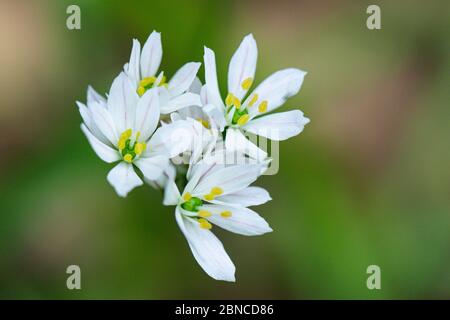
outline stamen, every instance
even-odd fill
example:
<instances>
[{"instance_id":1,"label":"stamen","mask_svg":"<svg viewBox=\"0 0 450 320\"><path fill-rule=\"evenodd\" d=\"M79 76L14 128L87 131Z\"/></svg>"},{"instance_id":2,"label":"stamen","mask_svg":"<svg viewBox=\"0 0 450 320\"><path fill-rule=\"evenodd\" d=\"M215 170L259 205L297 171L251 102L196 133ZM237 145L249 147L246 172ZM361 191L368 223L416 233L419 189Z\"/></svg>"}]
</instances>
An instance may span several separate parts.
<instances>
[{"instance_id":1,"label":"stamen","mask_svg":"<svg viewBox=\"0 0 450 320\"><path fill-rule=\"evenodd\" d=\"M214 194L206 194L205 196L204 194L204 199L208 201L214 200L215 196Z\"/></svg>"},{"instance_id":2,"label":"stamen","mask_svg":"<svg viewBox=\"0 0 450 320\"><path fill-rule=\"evenodd\" d=\"M225 102L227 106L231 106L233 103L233 101L234 97L232 93L228 93L227 98L226 96Z\"/></svg>"},{"instance_id":3,"label":"stamen","mask_svg":"<svg viewBox=\"0 0 450 320\"><path fill-rule=\"evenodd\" d=\"M157 77L152 76L150 77L146 77L141 80L139 84L140 87L144 87L144 88L149 86L153 84L155 82L156 78Z\"/></svg>"},{"instance_id":4,"label":"stamen","mask_svg":"<svg viewBox=\"0 0 450 320\"><path fill-rule=\"evenodd\" d=\"M241 83L241 85L244 90L248 90L251 86L253 81L254 80L250 77L246 79Z\"/></svg>"},{"instance_id":5,"label":"stamen","mask_svg":"<svg viewBox=\"0 0 450 320\"><path fill-rule=\"evenodd\" d=\"M144 143L136 143L135 148L134 146L134 150L136 154L137 155L143 154L141 153L144 152L146 148L146 144Z\"/></svg>"},{"instance_id":6,"label":"stamen","mask_svg":"<svg viewBox=\"0 0 450 320\"><path fill-rule=\"evenodd\" d=\"M137 90L138 95L140 96L145 95L143 94L147 91L146 90L143 86L139 86Z\"/></svg>"},{"instance_id":7,"label":"stamen","mask_svg":"<svg viewBox=\"0 0 450 320\"><path fill-rule=\"evenodd\" d=\"M201 228L206 229L208 230L212 228L212 225L205 219L202 218L198 219L198 221L200 225Z\"/></svg>"},{"instance_id":8,"label":"stamen","mask_svg":"<svg viewBox=\"0 0 450 320\"><path fill-rule=\"evenodd\" d=\"M230 211L222 211L220 215L224 218L228 218L232 216L232 212Z\"/></svg>"},{"instance_id":9,"label":"stamen","mask_svg":"<svg viewBox=\"0 0 450 320\"><path fill-rule=\"evenodd\" d=\"M198 216L203 217L201 218L206 218L211 216L212 215L211 212L204 210L199 210L198 212Z\"/></svg>"},{"instance_id":10,"label":"stamen","mask_svg":"<svg viewBox=\"0 0 450 320\"><path fill-rule=\"evenodd\" d=\"M127 163L131 163L133 160L133 156L131 154L127 154L123 157L124 161L126 161Z\"/></svg>"},{"instance_id":11,"label":"stamen","mask_svg":"<svg viewBox=\"0 0 450 320\"><path fill-rule=\"evenodd\" d=\"M197 121L201 123L206 129L210 129L210 125L209 122L201 118L197 118Z\"/></svg>"},{"instance_id":12,"label":"stamen","mask_svg":"<svg viewBox=\"0 0 450 320\"><path fill-rule=\"evenodd\" d=\"M217 187L214 187L212 188L210 193L216 196L221 195L223 193L223 189L219 187L215 186Z\"/></svg>"},{"instance_id":13,"label":"stamen","mask_svg":"<svg viewBox=\"0 0 450 320\"><path fill-rule=\"evenodd\" d=\"M258 107L259 112L262 113L267 111L268 104L267 100L263 100L265 101L262 101L260 105Z\"/></svg>"},{"instance_id":14,"label":"stamen","mask_svg":"<svg viewBox=\"0 0 450 320\"><path fill-rule=\"evenodd\" d=\"M183 196L183 200L188 201L192 198L192 195L188 192L186 192Z\"/></svg>"},{"instance_id":15,"label":"stamen","mask_svg":"<svg viewBox=\"0 0 450 320\"><path fill-rule=\"evenodd\" d=\"M257 101L258 100L258 96L255 92L255 94L253 94L251 101L250 99L248 106L249 104L249 107L253 106Z\"/></svg>"},{"instance_id":16,"label":"stamen","mask_svg":"<svg viewBox=\"0 0 450 320\"><path fill-rule=\"evenodd\" d=\"M248 121L250 117L248 114L246 114L242 115L238 120L237 123L240 127L241 126L245 125Z\"/></svg>"},{"instance_id":17,"label":"stamen","mask_svg":"<svg viewBox=\"0 0 450 320\"><path fill-rule=\"evenodd\" d=\"M238 110L241 106L241 103L239 99L238 98L233 96L233 103L236 107Z\"/></svg>"}]
</instances>

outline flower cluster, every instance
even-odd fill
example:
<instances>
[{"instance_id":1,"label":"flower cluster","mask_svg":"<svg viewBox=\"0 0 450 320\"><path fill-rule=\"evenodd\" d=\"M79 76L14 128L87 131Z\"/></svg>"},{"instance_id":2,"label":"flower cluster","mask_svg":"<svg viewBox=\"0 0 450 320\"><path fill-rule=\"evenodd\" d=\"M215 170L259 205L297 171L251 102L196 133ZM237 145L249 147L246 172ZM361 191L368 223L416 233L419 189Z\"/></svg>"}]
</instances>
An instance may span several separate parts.
<instances>
[{"instance_id":1,"label":"flower cluster","mask_svg":"<svg viewBox=\"0 0 450 320\"><path fill-rule=\"evenodd\" d=\"M249 207L263 204L272 199L265 189L251 185L268 167L270 160L266 152L248 139L246 133L279 141L292 137L300 133L309 121L300 110L277 113L270 113L299 91L306 72L293 68L284 69L273 73L252 90L257 60L257 45L251 33L245 37L231 59L228 71L228 89L225 98L220 94L216 70L215 54L210 48L204 47L204 85L196 75L202 63L196 62L185 63L169 80L160 68L163 53L160 33L153 31L142 48L140 42L134 39L129 61L112 83L109 93L105 96L98 94L92 87L88 87L86 104L77 102L83 122L81 128L98 157L108 163L117 163L107 175L107 179L119 196L124 197L134 188L145 183L164 191L163 205L175 206L175 218L196 260L207 274L216 280L235 281L235 267L219 239L211 232L212 224L238 234L250 236L263 234L272 231L267 222Z\"/></svg>"}]
</instances>

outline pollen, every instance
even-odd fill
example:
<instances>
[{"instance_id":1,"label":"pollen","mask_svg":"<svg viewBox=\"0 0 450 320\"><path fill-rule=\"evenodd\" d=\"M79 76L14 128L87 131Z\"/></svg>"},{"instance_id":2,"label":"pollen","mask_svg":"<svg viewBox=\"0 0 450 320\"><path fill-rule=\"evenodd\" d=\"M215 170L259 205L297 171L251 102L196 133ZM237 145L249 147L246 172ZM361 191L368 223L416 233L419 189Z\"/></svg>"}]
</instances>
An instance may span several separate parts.
<instances>
[{"instance_id":1,"label":"pollen","mask_svg":"<svg viewBox=\"0 0 450 320\"><path fill-rule=\"evenodd\" d=\"M212 225L205 219L201 218L199 219L198 220L199 224L201 228L206 229L208 230L212 228Z\"/></svg>"},{"instance_id":2,"label":"pollen","mask_svg":"<svg viewBox=\"0 0 450 320\"><path fill-rule=\"evenodd\" d=\"M201 123L202 124L204 128L209 129L210 127L210 126L209 122L201 118L197 118L197 121Z\"/></svg>"},{"instance_id":3,"label":"pollen","mask_svg":"<svg viewBox=\"0 0 450 320\"><path fill-rule=\"evenodd\" d=\"M219 187L215 186L217 187L214 187L212 188L210 193L216 196L218 196L222 194L223 193L223 189Z\"/></svg>"},{"instance_id":4,"label":"pollen","mask_svg":"<svg viewBox=\"0 0 450 320\"><path fill-rule=\"evenodd\" d=\"M233 96L233 103L236 107L238 110L241 106L241 103L239 99L238 98Z\"/></svg>"},{"instance_id":5,"label":"pollen","mask_svg":"<svg viewBox=\"0 0 450 320\"><path fill-rule=\"evenodd\" d=\"M133 159L133 156L131 154L127 154L123 157L124 161L126 161L127 163L131 163Z\"/></svg>"},{"instance_id":6,"label":"pollen","mask_svg":"<svg viewBox=\"0 0 450 320\"><path fill-rule=\"evenodd\" d=\"M139 86L137 90L138 95L140 96L144 95L144 94L146 91L145 87L141 86Z\"/></svg>"},{"instance_id":7,"label":"pollen","mask_svg":"<svg viewBox=\"0 0 450 320\"><path fill-rule=\"evenodd\" d=\"M143 154L141 153L144 152L146 148L146 144L144 143L136 143L135 148L134 146L134 150L136 154L137 155Z\"/></svg>"},{"instance_id":8,"label":"pollen","mask_svg":"<svg viewBox=\"0 0 450 320\"><path fill-rule=\"evenodd\" d=\"M260 105L258 106L258 110L261 114L262 113L267 111L268 104L267 100L263 100L265 101L262 101Z\"/></svg>"},{"instance_id":9,"label":"pollen","mask_svg":"<svg viewBox=\"0 0 450 320\"><path fill-rule=\"evenodd\" d=\"M227 210L228 211L224 211L219 214L224 218L228 218L232 216L232 212Z\"/></svg>"},{"instance_id":10,"label":"pollen","mask_svg":"<svg viewBox=\"0 0 450 320\"><path fill-rule=\"evenodd\" d=\"M211 216L212 215L211 212L204 210L199 210L198 212L198 216L203 217L201 218L206 218Z\"/></svg>"},{"instance_id":11,"label":"pollen","mask_svg":"<svg viewBox=\"0 0 450 320\"><path fill-rule=\"evenodd\" d=\"M232 93L228 93L227 98L226 96L225 102L227 106L231 106L233 103L234 97Z\"/></svg>"},{"instance_id":12,"label":"pollen","mask_svg":"<svg viewBox=\"0 0 450 320\"><path fill-rule=\"evenodd\" d=\"M239 126L243 126L244 125L248 122L249 118L249 115L247 114L242 115L238 120L237 123Z\"/></svg>"},{"instance_id":13,"label":"pollen","mask_svg":"<svg viewBox=\"0 0 450 320\"><path fill-rule=\"evenodd\" d=\"M250 76L249 78L246 78L241 84L241 85L244 90L248 90L251 86L253 82L253 80Z\"/></svg>"},{"instance_id":14,"label":"pollen","mask_svg":"<svg viewBox=\"0 0 450 320\"><path fill-rule=\"evenodd\" d=\"M141 80L139 84L140 87L144 87L144 88L149 86L153 84L155 82L156 78L153 76L149 77L146 77Z\"/></svg>"},{"instance_id":15,"label":"pollen","mask_svg":"<svg viewBox=\"0 0 450 320\"><path fill-rule=\"evenodd\" d=\"M204 194L204 199L208 201L214 200L215 196L214 194L206 194L205 196Z\"/></svg>"},{"instance_id":16,"label":"pollen","mask_svg":"<svg viewBox=\"0 0 450 320\"><path fill-rule=\"evenodd\" d=\"M250 99L248 106L249 104L249 107L253 106L257 101L258 100L258 96L256 93L252 95L251 101Z\"/></svg>"},{"instance_id":17,"label":"pollen","mask_svg":"<svg viewBox=\"0 0 450 320\"><path fill-rule=\"evenodd\" d=\"M192 197L192 195L188 192L183 195L183 200L185 201L189 201Z\"/></svg>"}]
</instances>

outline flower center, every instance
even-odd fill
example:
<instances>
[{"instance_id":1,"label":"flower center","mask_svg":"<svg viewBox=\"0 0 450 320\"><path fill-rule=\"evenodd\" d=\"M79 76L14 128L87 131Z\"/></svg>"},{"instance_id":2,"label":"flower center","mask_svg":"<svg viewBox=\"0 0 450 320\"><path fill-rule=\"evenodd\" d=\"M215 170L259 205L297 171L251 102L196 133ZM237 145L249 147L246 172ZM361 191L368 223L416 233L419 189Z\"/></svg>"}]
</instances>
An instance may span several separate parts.
<instances>
[{"instance_id":1,"label":"flower center","mask_svg":"<svg viewBox=\"0 0 450 320\"><path fill-rule=\"evenodd\" d=\"M236 109L233 115L232 122L232 124L241 126L245 125L248 122L249 118L248 111L245 107L245 109Z\"/></svg>"},{"instance_id":2,"label":"flower center","mask_svg":"<svg viewBox=\"0 0 450 320\"><path fill-rule=\"evenodd\" d=\"M118 147L124 161L131 163L136 157L140 155L144 152L146 148L146 144L142 142L138 142L139 137L141 133L138 131L134 139L132 139L132 130L128 129L121 134L118 144Z\"/></svg>"},{"instance_id":3,"label":"flower center","mask_svg":"<svg viewBox=\"0 0 450 320\"><path fill-rule=\"evenodd\" d=\"M183 196L183 200L185 200L186 201L181 204L181 207L185 210L192 212L197 212L199 211L199 207L203 205L203 201L199 198L195 197L193 197L188 193L187 193Z\"/></svg>"},{"instance_id":4,"label":"flower center","mask_svg":"<svg viewBox=\"0 0 450 320\"><path fill-rule=\"evenodd\" d=\"M167 86L166 80L166 76L162 76L158 84L157 82L158 78L151 76L152 77L148 77L144 78L140 81L138 86L137 93L141 96L148 90L155 86Z\"/></svg>"}]
</instances>

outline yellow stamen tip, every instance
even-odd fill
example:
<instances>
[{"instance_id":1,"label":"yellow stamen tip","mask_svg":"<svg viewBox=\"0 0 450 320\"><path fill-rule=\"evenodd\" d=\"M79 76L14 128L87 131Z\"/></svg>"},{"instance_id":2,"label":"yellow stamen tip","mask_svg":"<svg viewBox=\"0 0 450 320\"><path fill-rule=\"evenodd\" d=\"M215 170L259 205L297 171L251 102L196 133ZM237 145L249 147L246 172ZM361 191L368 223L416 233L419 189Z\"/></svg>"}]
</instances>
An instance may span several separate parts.
<instances>
[{"instance_id":1,"label":"yellow stamen tip","mask_svg":"<svg viewBox=\"0 0 450 320\"><path fill-rule=\"evenodd\" d=\"M203 210L199 210L198 212L198 216L203 217L201 218L206 218L211 216L212 215L209 211Z\"/></svg>"},{"instance_id":2,"label":"yellow stamen tip","mask_svg":"<svg viewBox=\"0 0 450 320\"><path fill-rule=\"evenodd\" d=\"M159 86L165 85L166 83L166 76L163 75L160 82L159 81Z\"/></svg>"},{"instance_id":3,"label":"yellow stamen tip","mask_svg":"<svg viewBox=\"0 0 450 320\"><path fill-rule=\"evenodd\" d=\"M133 160L133 158L131 154L126 154L123 158L124 161L128 163L131 163Z\"/></svg>"},{"instance_id":4,"label":"yellow stamen tip","mask_svg":"<svg viewBox=\"0 0 450 320\"><path fill-rule=\"evenodd\" d=\"M233 104L233 101L234 97L232 93L228 93L228 94L225 100L226 105L229 106Z\"/></svg>"},{"instance_id":5,"label":"yellow stamen tip","mask_svg":"<svg viewBox=\"0 0 450 320\"><path fill-rule=\"evenodd\" d=\"M140 88L141 87L145 87L144 88L154 83L156 79L153 75L152 77L146 77L142 79L139 83Z\"/></svg>"},{"instance_id":6,"label":"yellow stamen tip","mask_svg":"<svg viewBox=\"0 0 450 320\"><path fill-rule=\"evenodd\" d=\"M209 122L201 118L197 118L197 121L201 123L203 126L204 127L207 129L211 128L210 127L210 126Z\"/></svg>"},{"instance_id":7,"label":"yellow stamen tip","mask_svg":"<svg viewBox=\"0 0 450 320\"><path fill-rule=\"evenodd\" d=\"M233 103L236 107L238 109L240 108L241 104L240 100L238 98L234 97L233 98Z\"/></svg>"},{"instance_id":8,"label":"yellow stamen tip","mask_svg":"<svg viewBox=\"0 0 450 320\"><path fill-rule=\"evenodd\" d=\"M216 196L221 195L223 193L223 189L219 187L213 187L211 190L211 194L215 195Z\"/></svg>"},{"instance_id":9,"label":"yellow stamen tip","mask_svg":"<svg viewBox=\"0 0 450 320\"><path fill-rule=\"evenodd\" d=\"M212 228L212 225L205 219L202 218L198 219L198 221L200 225L201 228L206 229L208 230Z\"/></svg>"},{"instance_id":10,"label":"yellow stamen tip","mask_svg":"<svg viewBox=\"0 0 450 320\"><path fill-rule=\"evenodd\" d=\"M232 216L232 212L230 211L222 211L220 215L224 218L228 218Z\"/></svg>"},{"instance_id":11,"label":"yellow stamen tip","mask_svg":"<svg viewBox=\"0 0 450 320\"><path fill-rule=\"evenodd\" d=\"M214 194L206 194L205 196L204 194L204 199L208 201L214 200L215 196Z\"/></svg>"},{"instance_id":12,"label":"yellow stamen tip","mask_svg":"<svg viewBox=\"0 0 450 320\"><path fill-rule=\"evenodd\" d=\"M192 195L188 192L183 195L183 200L188 201L192 198Z\"/></svg>"},{"instance_id":13,"label":"yellow stamen tip","mask_svg":"<svg viewBox=\"0 0 450 320\"><path fill-rule=\"evenodd\" d=\"M135 153L138 155L142 154L142 152L144 152L146 148L146 144L144 143L136 143L135 147L134 148Z\"/></svg>"},{"instance_id":14,"label":"yellow stamen tip","mask_svg":"<svg viewBox=\"0 0 450 320\"><path fill-rule=\"evenodd\" d=\"M241 85L244 90L248 90L251 86L253 82L253 79L250 77L246 79L241 83Z\"/></svg>"},{"instance_id":15,"label":"yellow stamen tip","mask_svg":"<svg viewBox=\"0 0 450 320\"><path fill-rule=\"evenodd\" d=\"M262 113L267 111L268 104L267 100L263 100L265 101L262 101L260 105L258 106L258 110L261 114Z\"/></svg>"},{"instance_id":16,"label":"yellow stamen tip","mask_svg":"<svg viewBox=\"0 0 450 320\"><path fill-rule=\"evenodd\" d=\"M248 105L251 107L252 106L256 103L258 99L258 95L256 93L252 96L251 100L250 100Z\"/></svg>"},{"instance_id":17,"label":"yellow stamen tip","mask_svg":"<svg viewBox=\"0 0 450 320\"><path fill-rule=\"evenodd\" d=\"M139 86L137 90L138 95L141 96L146 92L146 90L143 86Z\"/></svg>"},{"instance_id":18,"label":"yellow stamen tip","mask_svg":"<svg viewBox=\"0 0 450 320\"><path fill-rule=\"evenodd\" d=\"M248 122L249 118L249 115L247 114L242 115L238 120L237 123L239 126L243 126L244 125Z\"/></svg>"}]
</instances>

